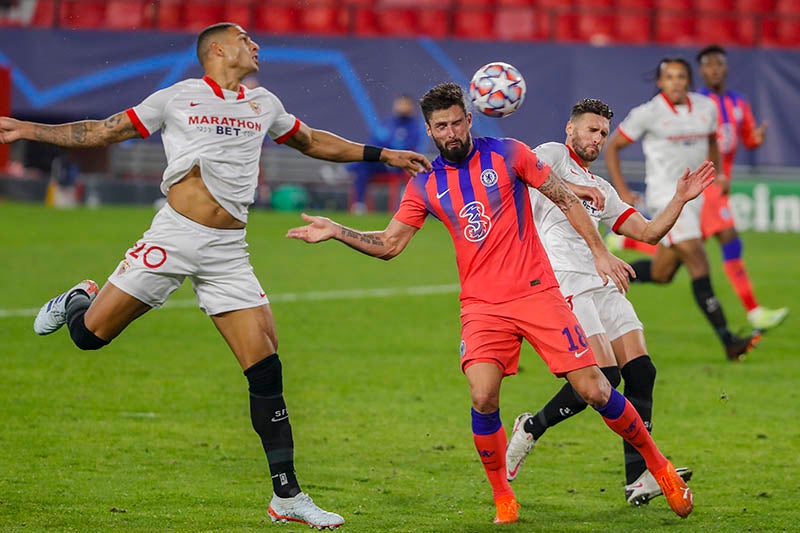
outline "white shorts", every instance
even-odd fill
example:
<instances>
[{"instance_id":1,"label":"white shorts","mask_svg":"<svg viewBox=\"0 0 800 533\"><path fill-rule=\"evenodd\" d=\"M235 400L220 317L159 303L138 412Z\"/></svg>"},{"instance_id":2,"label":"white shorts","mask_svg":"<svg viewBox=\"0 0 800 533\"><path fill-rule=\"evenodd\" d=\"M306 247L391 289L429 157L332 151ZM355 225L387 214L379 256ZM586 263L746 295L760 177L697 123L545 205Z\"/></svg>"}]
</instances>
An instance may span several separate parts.
<instances>
[{"instance_id":1,"label":"white shorts","mask_svg":"<svg viewBox=\"0 0 800 533\"><path fill-rule=\"evenodd\" d=\"M668 247L681 242L694 239L702 239L701 216L703 201L703 194L684 205L680 215L670 231L661 239L660 243ZM648 210L656 215L667 206L659 203L652 205L649 201L647 206Z\"/></svg>"},{"instance_id":2,"label":"white shorts","mask_svg":"<svg viewBox=\"0 0 800 533\"><path fill-rule=\"evenodd\" d=\"M196 223L176 212L166 203L154 218L151 226L134 246L126 252L125 258L107 280L126 293L154 308L160 307L175 290L179 288L186 277L190 278L200 308L209 315L255 307L269 303L266 295L255 276L247 253L246 233L245 229L215 229Z\"/></svg>"},{"instance_id":3,"label":"white shorts","mask_svg":"<svg viewBox=\"0 0 800 533\"><path fill-rule=\"evenodd\" d=\"M610 342L633 330L643 330L643 326L629 300L619 291L613 283L603 286L599 276L575 272L558 271L556 275L563 295L573 311L588 337L600 334L607 333Z\"/></svg>"}]
</instances>

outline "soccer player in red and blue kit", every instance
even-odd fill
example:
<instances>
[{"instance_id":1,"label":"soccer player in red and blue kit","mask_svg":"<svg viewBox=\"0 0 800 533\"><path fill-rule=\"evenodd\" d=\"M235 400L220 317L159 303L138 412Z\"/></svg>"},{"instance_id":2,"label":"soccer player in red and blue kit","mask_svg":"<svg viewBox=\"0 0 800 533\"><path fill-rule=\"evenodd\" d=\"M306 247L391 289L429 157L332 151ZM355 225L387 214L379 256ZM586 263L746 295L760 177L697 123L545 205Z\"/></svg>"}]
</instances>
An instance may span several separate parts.
<instances>
[{"instance_id":1,"label":"soccer player in red and blue kit","mask_svg":"<svg viewBox=\"0 0 800 533\"><path fill-rule=\"evenodd\" d=\"M517 372L522 337L532 345L556 376L565 377L585 401L599 412L608 426L630 443L642 454L675 512L685 518L692 510L692 492L655 444L635 409L608 381L598 367L583 330L561 294L552 269L533 222L527 186L535 187L560 207L592 251L598 273L605 282L612 281L621 290L627 289L630 267L609 253L580 201L525 144L513 139L472 138L470 132L472 115L466 111L462 89L455 83L442 83L429 90L420 101L428 132L442 155L432 162L433 172L419 174L410 180L398 211L384 231L363 232L342 226L326 218L302 214L308 225L288 230L287 237L314 243L335 239L363 253L387 260L399 255L430 214L444 223L453 238L461 284L462 338L460 348L460 366L468 380L472 401L472 425L474 441L493 492L496 509L495 523L517 522L519 505L506 478L505 452L507 440L499 412L499 395L502 379Z\"/></svg>"},{"instance_id":2,"label":"soccer player in red and blue kit","mask_svg":"<svg viewBox=\"0 0 800 533\"><path fill-rule=\"evenodd\" d=\"M727 59L725 50L713 44L698 52L697 59L700 66L699 70L706 86L698 92L709 97L716 103L718 110L717 142L721 157L722 169L717 171L722 174L723 180L708 187L704 193L704 202L701 218L701 226L704 238L715 236L722 250L724 271L747 312L748 320L755 329L764 330L778 326L788 315L788 308L770 309L759 305L742 258L743 244L734 225L734 218L729 206L730 179L734 159L739 142L749 149L758 148L764 141L766 123L757 126L750 105L743 95L726 87Z\"/></svg>"}]
</instances>

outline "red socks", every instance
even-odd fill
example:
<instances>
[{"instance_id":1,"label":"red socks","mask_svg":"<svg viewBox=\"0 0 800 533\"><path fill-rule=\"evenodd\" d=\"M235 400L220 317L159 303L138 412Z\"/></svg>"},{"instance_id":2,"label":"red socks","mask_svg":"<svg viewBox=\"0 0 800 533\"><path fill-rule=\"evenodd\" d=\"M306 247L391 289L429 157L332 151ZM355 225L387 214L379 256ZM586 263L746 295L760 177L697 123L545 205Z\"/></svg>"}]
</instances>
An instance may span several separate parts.
<instances>
[{"instance_id":1,"label":"red socks","mask_svg":"<svg viewBox=\"0 0 800 533\"><path fill-rule=\"evenodd\" d=\"M724 270L733 288L747 311L751 311L758 306L748 274L743 261L740 257L733 259L728 259L723 262Z\"/></svg>"}]
</instances>

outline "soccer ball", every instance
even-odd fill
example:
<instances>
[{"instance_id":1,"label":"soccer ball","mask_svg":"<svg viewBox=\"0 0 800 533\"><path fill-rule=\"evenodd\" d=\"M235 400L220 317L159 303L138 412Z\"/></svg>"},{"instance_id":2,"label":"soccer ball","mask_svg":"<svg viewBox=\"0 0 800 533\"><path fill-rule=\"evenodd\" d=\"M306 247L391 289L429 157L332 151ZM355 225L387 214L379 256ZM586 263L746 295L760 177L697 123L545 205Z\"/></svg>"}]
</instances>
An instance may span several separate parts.
<instances>
[{"instance_id":1,"label":"soccer ball","mask_svg":"<svg viewBox=\"0 0 800 533\"><path fill-rule=\"evenodd\" d=\"M504 117L516 111L523 103L526 91L526 83L518 69L511 65L503 62L492 62L481 67L474 74L469 86L469 93L472 103L477 110L486 115L497 118Z\"/></svg>"}]
</instances>

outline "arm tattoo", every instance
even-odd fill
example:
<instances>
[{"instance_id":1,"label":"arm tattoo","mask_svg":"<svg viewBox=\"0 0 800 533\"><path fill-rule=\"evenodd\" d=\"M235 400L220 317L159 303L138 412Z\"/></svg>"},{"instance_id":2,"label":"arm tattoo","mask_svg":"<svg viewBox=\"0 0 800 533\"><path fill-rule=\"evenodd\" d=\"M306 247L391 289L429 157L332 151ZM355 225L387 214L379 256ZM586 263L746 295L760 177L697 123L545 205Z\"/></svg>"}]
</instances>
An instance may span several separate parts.
<instances>
[{"instance_id":1,"label":"arm tattoo","mask_svg":"<svg viewBox=\"0 0 800 533\"><path fill-rule=\"evenodd\" d=\"M566 212L575 204L581 202L569 189L565 182L560 178L551 173L544 182L538 189L543 194L556 204L562 211Z\"/></svg>"},{"instance_id":2,"label":"arm tattoo","mask_svg":"<svg viewBox=\"0 0 800 533\"><path fill-rule=\"evenodd\" d=\"M88 129L86 124L83 122L77 122L72 125L70 133L72 141L77 144L84 144L86 141Z\"/></svg>"},{"instance_id":3,"label":"arm tattoo","mask_svg":"<svg viewBox=\"0 0 800 533\"><path fill-rule=\"evenodd\" d=\"M113 143L137 137L138 133L132 123L124 120L125 112L121 112L102 121L89 120L59 125L51 125L35 124L33 132L34 140L71 148L104 146Z\"/></svg>"},{"instance_id":4,"label":"arm tattoo","mask_svg":"<svg viewBox=\"0 0 800 533\"><path fill-rule=\"evenodd\" d=\"M385 245L384 241L379 237L372 233L362 233L342 226L342 236L345 238L351 238L372 246L384 247Z\"/></svg>"}]
</instances>

